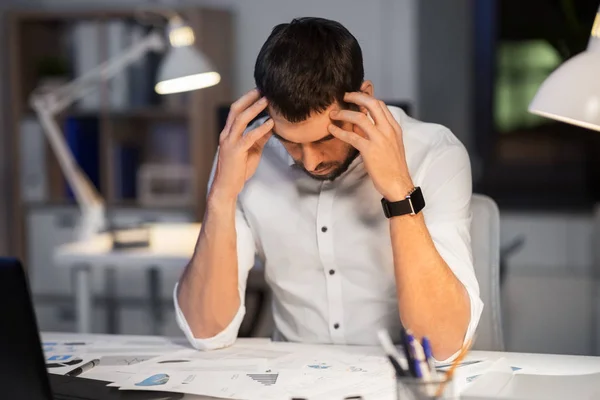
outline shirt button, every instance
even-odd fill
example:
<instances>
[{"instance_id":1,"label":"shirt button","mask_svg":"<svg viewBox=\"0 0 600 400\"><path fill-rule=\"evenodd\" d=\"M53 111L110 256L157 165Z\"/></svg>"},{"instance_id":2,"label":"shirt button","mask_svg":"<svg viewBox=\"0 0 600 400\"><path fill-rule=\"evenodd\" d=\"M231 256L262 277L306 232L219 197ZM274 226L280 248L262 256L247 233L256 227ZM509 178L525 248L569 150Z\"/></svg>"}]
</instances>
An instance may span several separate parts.
<instances>
[{"instance_id":1,"label":"shirt button","mask_svg":"<svg viewBox=\"0 0 600 400\"><path fill-rule=\"evenodd\" d=\"M334 329L338 329L340 326L340 324L338 323L336 323L333 325Z\"/></svg>"},{"instance_id":2,"label":"shirt button","mask_svg":"<svg viewBox=\"0 0 600 400\"><path fill-rule=\"evenodd\" d=\"M335 274L335 270L331 269L330 271L329 269L329 275L334 275Z\"/></svg>"},{"instance_id":3,"label":"shirt button","mask_svg":"<svg viewBox=\"0 0 600 400\"><path fill-rule=\"evenodd\" d=\"M325 226L324 225L321 229L322 232L327 232L328 228Z\"/></svg>"}]
</instances>

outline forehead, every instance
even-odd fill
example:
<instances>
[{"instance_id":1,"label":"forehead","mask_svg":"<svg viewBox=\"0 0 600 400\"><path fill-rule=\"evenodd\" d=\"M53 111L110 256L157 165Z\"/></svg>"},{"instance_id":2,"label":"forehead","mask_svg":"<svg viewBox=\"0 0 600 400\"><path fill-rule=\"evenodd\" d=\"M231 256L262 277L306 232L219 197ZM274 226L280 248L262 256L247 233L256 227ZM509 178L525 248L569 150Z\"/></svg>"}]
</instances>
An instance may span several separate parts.
<instances>
[{"instance_id":1,"label":"forehead","mask_svg":"<svg viewBox=\"0 0 600 400\"><path fill-rule=\"evenodd\" d=\"M320 113L315 113L305 120L301 122L293 123L288 121L269 106L268 112L274 123L273 131L280 136L288 141L301 144L315 142L329 135L327 127L332 121L328 115L331 111L340 109L339 105L335 103Z\"/></svg>"}]
</instances>

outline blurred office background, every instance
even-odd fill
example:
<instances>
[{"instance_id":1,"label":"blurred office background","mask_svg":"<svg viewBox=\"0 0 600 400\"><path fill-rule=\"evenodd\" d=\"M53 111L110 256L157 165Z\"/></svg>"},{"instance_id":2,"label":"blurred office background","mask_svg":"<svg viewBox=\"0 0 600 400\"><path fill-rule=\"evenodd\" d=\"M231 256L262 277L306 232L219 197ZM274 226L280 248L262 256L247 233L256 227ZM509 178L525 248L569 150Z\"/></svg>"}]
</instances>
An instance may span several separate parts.
<instances>
[{"instance_id":1,"label":"blurred office background","mask_svg":"<svg viewBox=\"0 0 600 400\"><path fill-rule=\"evenodd\" d=\"M172 9L182 14L196 31L197 45L215 65L223 80L217 86L192 92L162 97L154 94L152 80L161 56L150 53L60 115L59 123L76 158L104 198L113 224L120 226L143 223L176 223L201 221L207 179L227 105L254 86L252 69L259 49L274 25L301 16L320 16L341 21L362 44L367 78L373 80L378 98L405 106L414 117L448 126L463 141L471 156L475 191L489 195L499 204L501 216L501 283L503 326L506 349L512 351L600 355L600 298L597 294L600 263L600 217L594 215L600 199L600 133L536 117L526 109L541 82L562 62L585 48L598 6L598 1L517 0L198 0L194 1L2 0L0 10L0 253L22 257L28 269L42 331L75 331L73 268L57 268L53 259L56 247L75 240L74 231L80 212L27 98L41 84L65 83L127 47L133 39L148 33L148 20L140 17L140 9ZM92 270L94 295L92 325L93 332L180 335L174 319L171 295L182 268L160 269L159 280L149 287L146 271L113 267L109 280L101 270ZM248 295L248 314L242 335L269 335L268 303L260 277L253 276L252 290ZM149 313L149 288L157 295ZM143 179L155 179L149 190Z\"/></svg>"}]
</instances>

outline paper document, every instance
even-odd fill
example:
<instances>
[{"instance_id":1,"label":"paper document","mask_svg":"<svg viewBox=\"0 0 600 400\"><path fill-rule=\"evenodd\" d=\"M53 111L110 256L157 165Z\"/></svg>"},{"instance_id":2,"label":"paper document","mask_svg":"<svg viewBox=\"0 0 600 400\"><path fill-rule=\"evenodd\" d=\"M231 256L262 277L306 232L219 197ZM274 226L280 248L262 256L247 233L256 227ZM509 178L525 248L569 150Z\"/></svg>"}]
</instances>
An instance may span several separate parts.
<instances>
[{"instance_id":1,"label":"paper document","mask_svg":"<svg viewBox=\"0 0 600 400\"><path fill-rule=\"evenodd\" d=\"M221 359L205 358L206 352L192 351L186 350L152 358L148 360L133 365L129 368L118 368L122 371L135 371L139 373L151 372L156 370L167 369L171 371L210 371L214 372L223 371L236 371L253 372L266 370L268 367L268 360L264 358L232 358L222 357Z\"/></svg>"},{"instance_id":2,"label":"paper document","mask_svg":"<svg viewBox=\"0 0 600 400\"><path fill-rule=\"evenodd\" d=\"M181 350L183 346L164 338L144 337L96 337L100 335L83 335L78 340L60 339L53 338L52 335L45 335L42 345L45 356L48 373L63 374L78 366L84 362L95 359L99 359L100 363L89 371L84 372L81 376L88 378L109 381L125 380L132 372L119 371L120 368L129 367L152 359L160 355Z\"/></svg>"},{"instance_id":3,"label":"paper document","mask_svg":"<svg viewBox=\"0 0 600 400\"><path fill-rule=\"evenodd\" d=\"M289 343L275 343L267 342L251 344L242 342L226 349L207 352L184 350L164 355L130 366L118 367L123 374L110 385L125 390L146 390L167 391L234 399L279 399L303 397L313 400L339 398L359 395L366 399L392 400L396 398L394 371L381 349L372 347L320 346Z\"/></svg>"},{"instance_id":4,"label":"paper document","mask_svg":"<svg viewBox=\"0 0 600 400\"><path fill-rule=\"evenodd\" d=\"M46 367L49 373L60 375L64 375L73 370L95 359L96 358L92 356L82 355L83 356L75 355L51 355L46 357Z\"/></svg>"},{"instance_id":5,"label":"paper document","mask_svg":"<svg viewBox=\"0 0 600 400\"><path fill-rule=\"evenodd\" d=\"M509 399L530 400L561 400L571 398L587 400L600 399L600 373L584 375L538 375L524 373L516 367L508 365L505 359L500 359L487 370L473 380L461 394L461 399L465 400L486 399Z\"/></svg>"},{"instance_id":6,"label":"paper document","mask_svg":"<svg viewBox=\"0 0 600 400\"><path fill-rule=\"evenodd\" d=\"M151 374L143 374L135 376L129 383L120 387L121 390L139 390L164 391L202 395L228 399L263 399L276 398L264 392L269 390L269 386L273 386L277 384L278 375L274 373L272 378L253 378L246 373L212 372L194 373L165 370ZM275 392L276 388L270 391ZM278 398L282 398L280 393Z\"/></svg>"},{"instance_id":7,"label":"paper document","mask_svg":"<svg viewBox=\"0 0 600 400\"><path fill-rule=\"evenodd\" d=\"M328 373L322 374L309 373L305 374L299 374L295 371L273 371L258 373L228 372L211 372L187 373L165 370L152 374L145 374L137 375L127 384L119 386L121 390L140 390L165 391L210 396L227 399L270 400L277 400L296 397L304 397L316 400L338 398L342 399L349 396L361 396L366 400L391 400L395 399L395 381L389 377L373 377L369 379L352 380L349 376Z\"/></svg>"}]
</instances>

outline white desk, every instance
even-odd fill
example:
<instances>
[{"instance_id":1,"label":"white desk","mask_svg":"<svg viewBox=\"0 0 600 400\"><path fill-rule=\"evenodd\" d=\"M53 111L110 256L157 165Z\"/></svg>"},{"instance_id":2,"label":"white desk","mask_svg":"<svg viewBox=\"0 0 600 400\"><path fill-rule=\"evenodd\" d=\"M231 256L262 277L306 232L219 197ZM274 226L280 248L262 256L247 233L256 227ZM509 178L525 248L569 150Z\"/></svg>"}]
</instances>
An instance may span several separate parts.
<instances>
[{"instance_id":1,"label":"white desk","mask_svg":"<svg viewBox=\"0 0 600 400\"><path fill-rule=\"evenodd\" d=\"M536 374L558 375L567 374L584 374L600 372L600 357L570 356L558 355L492 352L472 351L467 358L479 359L484 358L493 362L504 356L510 364L523 368L527 373ZM42 336L44 341L78 341L99 340L144 341L147 353L149 348L154 348L153 354L159 355L168 353L177 350L176 346L187 347L185 340L181 338L165 338L149 336L103 335L90 335L55 333L44 333ZM102 375L101 371L92 369L81 376L93 379L100 379ZM264 343L265 339L241 339L240 343L247 347L249 343ZM201 399L204 397L190 396L185 399ZM348 353L355 353L354 350ZM577 398L576 394L572 398Z\"/></svg>"},{"instance_id":2,"label":"white desk","mask_svg":"<svg viewBox=\"0 0 600 400\"><path fill-rule=\"evenodd\" d=\"M119 268L148 270L149 274L150 310L157 315L153 319L153 333L158 333L158 324L160 320L159 293L159 278L160 270L177 268L182 271L185 266L192 256L201 225L197 223L183 224L156 224L150 225L150 246L146 248L126 250L112 250L112 237L107 233L98 235L88 240L76 242L64 245L58 248L54 257L55 266L73 269L75 284L74 289L77 331L81 333L91 333L92 297L91 268L101 268L110 275L114 268Z\"/></svg>"}]
</instances>

